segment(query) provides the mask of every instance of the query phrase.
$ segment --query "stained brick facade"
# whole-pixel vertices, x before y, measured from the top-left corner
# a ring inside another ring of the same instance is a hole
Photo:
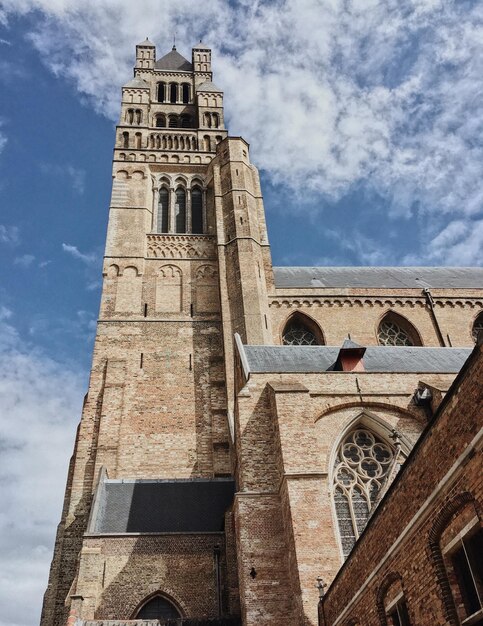
[[[104,280],[91,375],[68,477],[66,493],[42,615],[42,626],[59,626],[79,620],[89,624],[110,620],[131,620],[151,597],[163,597],[184,620],[241,620],[244,625],[315,625],[318,620],[316,578],[331,582],[343,563],[338,521],[334,506],[334,463],[341,438],[356,427],[369,429],[393,452],[395,435],[403,455],[407,456],[427,426],[429,413],[437,408],[473,345],[472,326],[483,309],[483,271],[387,271],[387,280],[342,279],[340,273],[325,282],[311,276],[312,267],[304,270],[308,280],[294,285],[272,267],[258,173],[250,161],[249,146],[241,137],[229,137],[223,121],[223,93],[212,82],[210,50],[201,43],[193,49],[191,64],[175,50],[156,62],[155,47],[147,40],[136,48],[135,78],[124,86],[113,161],[113,186],[103,270]],[[164,485],[189,481],[214,487],[231,477],[236,481],[236,494],[225,510],[225,524],[206,529],[205,496],[193,497],[193,519],[178,532],[175,505],[169,531],[153,518],[163,501],[143,507],[153,533],[134,527],[115,531],[95,523],[111,504],[105,496],[105,485],[122,483],[119,505],[129,519],[138,519],[135,499],[130,499],[128,484]],[[396,320],[416,348],[380,347],[342,371],[338,351],[348,334],[363,347],[377,346],[380,321]],[[296,320],[322,347],[282,347],[284,330]],[[283,352],[257,360],[249,346],[278,346]],[[416,388],[431,394],[431,404],[415,401]],[[385,543],[375,537],[380,561]],[[381,519],[386,499],[370,525]],[[328,598],[350,599],[331,591]],[[348,561],[341,576],[355,568]],[[279,357],[289,366],[276,367]],[[461,445],[456,435],[451,449]]]

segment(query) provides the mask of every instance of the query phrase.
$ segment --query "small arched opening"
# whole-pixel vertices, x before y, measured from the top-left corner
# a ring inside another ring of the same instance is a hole
[[[175,191],[175,233],[186,233],[186,192],[184,188],[180,187]]]
[[[185,83],[183,83],[181,87],[182,91],[182,102],[185,104],[189,103],[190,99],[190,89],[189,84]]]
[[[480,312],[474,321],[472,328],[472,336],[474,341],[477,342],[479,333],[483,333],[483,312]]]
[[[171,83],[170,86],[170,102],[172,103],[176,103],[178,99],[178,87],[177,83]]]
[[[160,82],[159,84],[158,82],[157,94],[157,98],[158,102],[164,103],[166,100],[166,85],[164,82]]]
[[[203,207],[202,190],[197,186],[192,189],[191,198],[191,204],[192,218],[191,216],[192,232],[194,234],[203,234]]]

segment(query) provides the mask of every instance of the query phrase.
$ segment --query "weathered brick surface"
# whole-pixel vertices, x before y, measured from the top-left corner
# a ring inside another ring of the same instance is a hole
[[[440,513],[464,494],[468,496],[467,503],[457,508],[440,541],[448,541],[476,512],[481,517],[483,490],[481,440],[483,393],[481,382],[483,374],[483,347],[476,348],[469,366],[428,431],[374,517],[330,589],[324,602],[325,624],[348,624],[351,619],[356,619],[360,626],[381,624],[377,607],[378,594],[392,575],[397,574],[400,578],[413,624],[450,624],[442,600],[444,591],[431,554],[431,531]],[[472,444],[475,448],[462,463],[458,460]]]
[[[137,60],[136,77],[146,81],[147,87],[125,86],[114,154],[113,185],[103,270],[104,282],[90,379],[67,483],[65,501],[42,616],[42,626],[64,626],[68,619],[127,619],[149,594],[159,590],[173,599],[188,617],[216,615],[213,582],[213,542],[222,544],[222,576],[224,611],[237,616],[241,610],[244,625],[314,625],[317,620],[317,575],[330,582],[342,563],[331,496],[334,451],[346,430],[359,419],[387,438],[392,428],[399,429],[406,453],[413,447],[426,423],[426,414],[411,401],[420,382],[431,387],[436,406],[451,384],[454,375],[348,373],[253,375],[245,385],[234,346],[234,334],[238,332],[246,344],[280,344],[283,327],[293,311],[305,312],[320,326],[326,344],[340,345],[348,333],[362,345],[375,344],[378,321],[389,310],[401,313],[413,324],[425,346],[440,345],[424,296],[419,290],[371,289],[275,289],[258,172],[250,162],[248,143],[223,129],[222,92],[199,93],[187,103],[156,103],[157,81],[189,82],[191,91],[212,77],[210,66],[193,73],[167,74],[154,69],[153,51],[149,46]],[[235,475],[238,492],[223,535],[85,537],[94,492],[101,467],[112,478],[165,479]],[[483,305],[482,290],[433,290],[435,310],[446,342],[448,334],[453,345],[471,345],[471,324]],[[203,188],[203,234],[175,233],[161,234],[156,222],[160,188],[170,188],[171,227],[174,221],[174,193],[179,185],[186,187],[188,213],[193,186]],[[176,111],[191,116],[195,128],[155,128],[156,116]],[[207,128],[205,113],[219,113],[220,128]]]

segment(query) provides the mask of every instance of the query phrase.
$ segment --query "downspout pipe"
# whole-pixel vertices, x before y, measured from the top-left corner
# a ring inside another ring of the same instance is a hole
[[[422,290],[426,299],[426,303],[429,309],[432,320],[441,346],[446,348],[446,344],[438,321],[435,313],[434,306],[434,301],[431,293],[429,287]]]

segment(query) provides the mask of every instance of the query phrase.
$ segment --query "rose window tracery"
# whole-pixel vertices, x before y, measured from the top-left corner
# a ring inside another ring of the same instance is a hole
[[[395,449],[368,429],[359,427],[348,434],[341,443],[337,455],[334,470],[334,478],[333,489],[336,513],[338,520],[343,554],[345,559],[368,522],[372,509],[378,504],[378,497],[382,489],[387,488],[389,481],[393,479],[402,461],[402,456],[399,449]]]

